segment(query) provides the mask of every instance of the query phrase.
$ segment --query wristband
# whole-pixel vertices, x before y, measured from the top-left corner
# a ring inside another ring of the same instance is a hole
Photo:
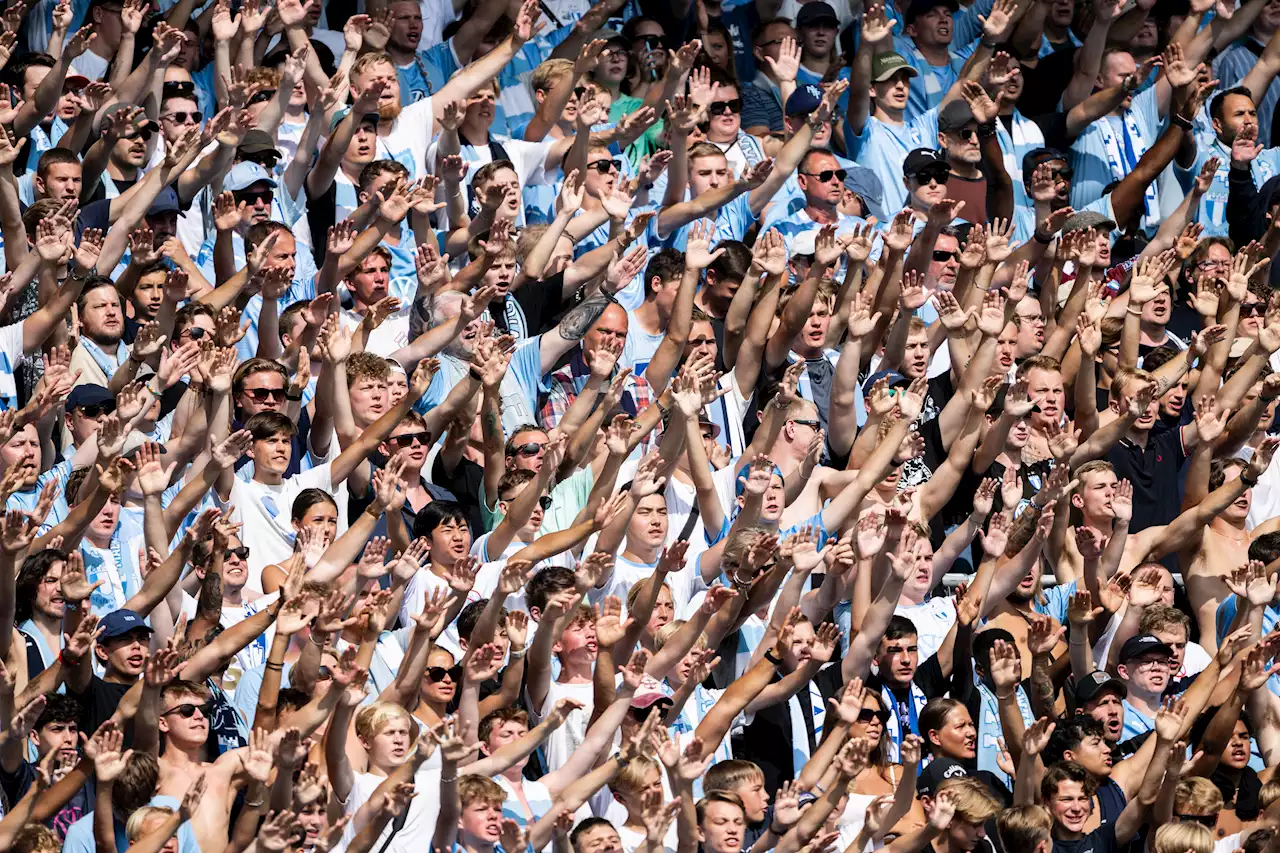
[[[781,837],[786,834],[786,828],[781,829],[777,828],[772,824],[768,828],[772,834]]]
[[[1044,245],[1049,245],[1053,239],[1053,235],[1042,236],[1038,228],[1033,235],[1033,238],[1038,242]]]
[[[79,659],[67,655],[65,649],[59,650],[58,659],[62,665],[73,668],[78,666],[80,662]]]
[[[776,666],[781,666],[783,662],[781,659],[773,654],[772,649],[764,653],[763,658]]]
[[[1170,120],[1172,124],[1186,131],[1191,131],[1193,128],[1192,122],[1179,114],[1176,113],[1171,116]]]
[[[522,647],[518,649],[513,648],[509,649],[509,658],[513,660],[523,658],[527,651],[527,647]]]
[[[1241,482],[1245,484],[1247,487],[1252,488],[1256,486],[1258,481],[1257,479],[1251,479],[1247,476],[1247,472],[1241,474],[1239,478]]]
[[[296,393],[292,393],[286,392],[285,398],[289,401],[301,401],[303,396],[301,392]]]
[[[980,45],[993,50],[998,49],[1001,43],[996,41],[991,40],[984,34],[980,39]]]
[[[995,120],[989,122],[978,124],[976,130],[979,139],[988,139],[996,136],[997,132]]]

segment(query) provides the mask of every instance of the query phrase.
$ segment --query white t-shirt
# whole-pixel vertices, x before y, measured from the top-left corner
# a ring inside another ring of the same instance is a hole
[[[265,665],[274,637],[274,622],[236,654],[227,667],[221,685],[230,697],[234,698],[236,687],[242,674],[246,671]],[[223,602],[220,614],[220,626],[226,630],[263,610],[279,598],[279,591],[237,604]],[[195,617],[199,600],[184,591],[182,595],[182,610],[190,620]]]
[[[87,77],[92,81],[102,80],[109,70],[111,63],[111,58],[100,56],[90,50],[86,50],[85,52],[71,61],[71,68],[74,73]]]
[[[431,96],[405,107],[394,122],[388,134],[379,136],[377,146],[378,159],[395,159],[410,169],[415,180],[432,173],[432,160],[427,156],[434,134],[434,116]]]
[[[383,846],[392,831],[392,822],[388,824],[371,849],[385,853],[419,853],[434,835],[440,802],[439,790],[442,773],[442,763],[438,749],[433,754],[416,772],[413,779],[418,795],[411,799],[403,826],[384,850]],[[369,773],[356,774],[343,811],[352,818],[388,777]],[[357,828],[353,819],[345,828],[342,845],[344,850],[356,836]]]
[[[494,139],[499,142],[514,167],[521,188],[552,183],[560,170],[554,170],[549,176],[544,169],[546,159],[556,140],[547,140],[540,142],[531,142],[494,135]],[[475,146],[464,144],[461,148],[461,157],[469,164],[468,183],[479,168],[494,159],[489,145],[485,144]],[[439,142],[432,142],[428,150],[426,162],[431,170],[434,166]],[[518,225],[524,224],[522,203],[516,219]],[[441,210],[438,215],[445,213]]]
[[[276,486],[235,477],[228,505],[233,506],[232,520],[241,522],[240,540],[251,548],[248,560],[249,579],[245,588],[262,591],[261,575],[264,567],[282,562],[292,555],[294,548],[294,531],[291,520],[293,502],[302,491],[308,488],[318,488],[332,495],[335,491],[330,474],[331,462],[326,462],[287,479]],[[346,529],[346,499],[338,499],[338,534]]]
[[[938,651],[957,616],[954,596],[933,597],[920,605],[904,605],[900,604],[895,607],[895,615],[900,615],[910,619],[917,629],[919,659],[922,663]]]
[[[535,710],[535,724],[543,721],[560,698],[574,699],[583,704],[582,708],[572,710],[567,716],[564,724],[551,733],[544,746],[544,752],[549,770],[556,770],[563,766],[571,755],[584,741],[593,708],[594,687],[592,683],[568,684],[552,681],[543,704]]]
[[[369,336],[365,345],[366,351],[389,359],[392,353],[408,345],[410,341],[409,334],[409,322],[412,306],[412,302],[404,301],[399,311],[388,316]],[[340,321],[344,329],[353,330],[361,324],[364,315],[349,309],[343,309],[340,313]]]

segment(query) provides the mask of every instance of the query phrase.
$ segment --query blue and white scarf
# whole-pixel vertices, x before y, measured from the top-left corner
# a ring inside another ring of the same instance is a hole
[[[886,729],[888,734],[889,762],[900,763],[900,747],[907,734],[919,734],[918,716],[928,700],[919,686],[913,681],[909,683],[909,700],[900,706],[898,700],[885,684],[881,688],[881,700],[884,707],[889,713]],[[907,723],[905,730],[902,724],[902,714],[905,714]]]
[[[998,760],[1001,731],[998,700],[993,692],[985,686],[975,674],[975,683],[980,694],[981,704],[977,724],[977,766],[979,770],[989,771],[997,777],[1012,791],[1013,781],[999,766]],[[1036,719],[1025,691],[1019,685],[1014,693],[1025,725],[1031,725]]]
[[[1111,122],[1105,118],[1097,123],[1102,139],[1113,180],[1121,180],[1136,169],[1139,160],[1148,147],[1145,143],[1144,136],[1133,109],[1128,109],[1120,116],[1123,129],[1122,138],[1117,138]],[[1145,187],[1142,227],[1153,231],[1159,224],[1160,214],[1155,181]]]
[[[108,380],[112,378],[114,373],[128,357],[129,349],[122,341],[118,342],[114,355],[109,355],[93,341],[86,336],[82,335],[78,344],[89,355],[103,372]]]

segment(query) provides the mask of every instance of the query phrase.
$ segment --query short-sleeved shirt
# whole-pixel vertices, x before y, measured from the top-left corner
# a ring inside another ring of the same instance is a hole
[[[1107,116],[1089,124],[1074,143],[1070,153],[1074,176],[1071,192],[1071,205],[1078,211],[1102,197],[1105,188],[1114,181],[1121,180],[1155,142],[1159,134],[1160,123],[1155,87],[1135,95],[1129,109],[1121,116]],[[1136,137],[1131,130],[1131,126],[1138,131]]]
[[[1135,532],[1154,526],[1171,523],[1180,513],[1180,470],[1187,456],[1180,429],[1149,436],[1145,449],[1124,437],[1106,453],[1106,460],[1112,464],[1118,478],[1129,480],[1133,486],[1134,510],[1130,531]]]
[[[919,115],[900,125],[891,124],[870,115],[867,119],[860,134],[856,133],[846,124],[845,137],[849,152],[857,163],[872,170],[880,180],[884,193],[882,205],[887,215],[906,207],[907,192],[903,179],[903,164],[907,154],[917,148],[937,148],[937,109]]]
[[[1053,843],[1053,853],[1115,853],[1117,847],[1114,824],[1103,824],[1093,831],[1076,840],[1066,840],[1054,838]]]
[[[112,717],[131,685],[106,681],[94,674],[83,694],[68,690],[81,704],[82,712],[78,723],[80,732],[95,732],[101,724]],[[132,727],[125,727],[125,747],[129,746],[133,740]]]

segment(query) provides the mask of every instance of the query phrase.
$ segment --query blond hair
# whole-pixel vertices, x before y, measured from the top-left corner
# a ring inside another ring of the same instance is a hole
[[[645,788],[645,779],[650,772],[658,770],[658,764],[652,759],[642,755],[627,762],[609,784],[610,789],[617,794],[638,798]]]
[[[1046,808],[1038,805],[1022,805],[1012,807],[1001,812],[997,818],[997,830],[1002,848],[1008,851],[1025,851],[1029,853],[1042,841],[1051,841],[1052,817]]]
[[[544,61],[535,67],[529,79],[530,88],[535,91],[548,91],[567,74],[571,73],[573,69],[573,63],[570,59],[553,58]]]
[[[145,832],[143,828],[145,824],[151,817],[156,816],[166,818],[174,814],[174,810],[168,807],[152,806],[145,806],[134,811],[129,817],[126,824],[126,835],[131,845],[140,839]]]
[[[358,737],[368,740],[377,735],[389,723],[396,720],[407,720],[410,724],[410,733],[411,737],[416,735],[416,723],[411,714],[400,705],[395,703],[382,701],[374,703],[364,707],[356,714],[355,723],[355,730]]]
[[[500,785],[488,777],[472,774],[465,774],[459,779],[457,784],[459,801],[463,808],[477,801],[500,806],[505,801],[506,793]]]
[[[998,814],[1002,810],[1002,806],[984,783],[973,777],[962,777],[945,780],[937,787],[937,794],[941,795],[945,791],[950,791],[952,800],[955,804],[955,816],[966,823],[973,825],[979,825]]]
[[[1205,815],[1220,811],[1225,807],[1223,797],[1219,788],[1206,777],[1190,777],[1179,782],[1175,794],[1175,810],[1180,813],[1194,813],[1200,815]]]
[[[1214,846],[1214,835],[1212,831],[1200,823],[1189,821],[1174,821],[1158,827],[1150,850],[1155,853],[1212,853]]]

